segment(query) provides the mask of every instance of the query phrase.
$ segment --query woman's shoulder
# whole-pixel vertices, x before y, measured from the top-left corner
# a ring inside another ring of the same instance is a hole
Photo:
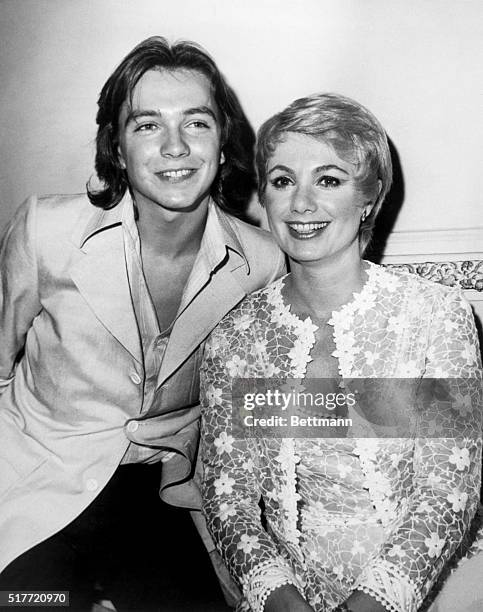
[[[396,293],[407,292],[418,295],[420,299],[427,300],[444,300],[449,297],[454,296],[461,296],[461,291],[458,287],[450,286],[425,278],[418,271],[424,272],[424,267],[418,268],[408,264],[381,265],[370,263],[371,268],[378,284],[380,288]]]
[[[237,306],[224,316],[216,329],[224,331],[222,332],[233,331],[237,333],[244,332],[248,332],[252,329],[255,322],[259,326],[270,322],[270,312],[276,305],[277,301],[281,300],[281,288],[285,277],[281,277],[266,286],[251,293],[244,298]]]

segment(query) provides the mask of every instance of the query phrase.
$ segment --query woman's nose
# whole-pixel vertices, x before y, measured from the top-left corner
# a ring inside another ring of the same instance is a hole
[[[161,154],[168,157],[183,157],[189,154],[189,147],[181,131],[177,128],[172,128],[167,130],[163,136],[163,139],[161,145]]]
[[[299,185],[295,190],[292,197],[291,204],[291,211],[301,214],[308,212],[315,212],[317,208],[316,202],[310,189]]]

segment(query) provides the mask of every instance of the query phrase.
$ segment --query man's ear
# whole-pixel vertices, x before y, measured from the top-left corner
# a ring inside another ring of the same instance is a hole
[[[117,148],[117,155],[119,163],[120,168],[124,170],[126,170],[126,165],[121,149],[120,145],[118,143]]]

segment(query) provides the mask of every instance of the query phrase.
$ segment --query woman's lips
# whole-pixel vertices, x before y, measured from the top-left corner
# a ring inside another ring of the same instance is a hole
[[[306,223],[288,222],[287,225],[289,229],[290,234],[294,237],[300,240],[304,240],[312,238],[321,234],[329,224],[331,222],[314,222]]]

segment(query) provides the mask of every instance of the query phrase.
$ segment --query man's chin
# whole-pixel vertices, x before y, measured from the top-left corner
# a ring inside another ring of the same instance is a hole
[[[164,199],[157,202],[156,203],[159,207],[167,211],[174,213],[187,213],[194,212],[200,209],[200,207],[206,207],[208,203],[209,196],[205,196],[196,200],[186,199]]]

